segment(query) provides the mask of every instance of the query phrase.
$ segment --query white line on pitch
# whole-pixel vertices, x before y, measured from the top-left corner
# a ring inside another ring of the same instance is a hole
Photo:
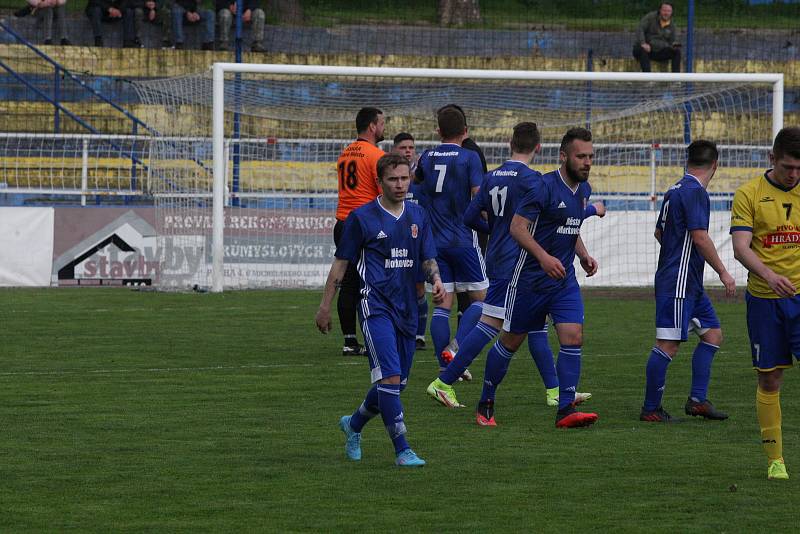
[[[280,364],[261,364],[234,366],[179,367],[161,368],[144,368],[110,369],[70,370],[36,371],[0,372],[0,377],[5,376],[36,376],[40,375],[44,376],[76,374],[105,374],[128,373],[146,372],[153,373],[184,372],[218,370],[259,369],[299,367],[312,367],[319,364],[313,363],[282,363]],[[331,365],[343,366],[365,364],[368,362],[354,361],[349,362],[339,362]]]
[[[0,372],[0,377],[27,376],[42,376],[108,374],[147,373],[189,372],[206,371],[229,370],[264,369],[270,369],[300,367],[304,368],[318,366],[319,362],[312,363],[289,363],[257,364],[234,366],[171,367],[161,368],[136,368],[114,369],[105,369],[36,371],[16,371]],[[366,365],[368,361],[359,359],[326,364],[326,365],[341,366]],[[595,354],[591,356],[620,356],[625,355],[620,353],[606,354]],[[433,363],[435,360],[415,359],[415,363]]]
[[[235,366],[214,366],[190,367],[144,368],[106,369],[72,370],[34,371],[18,371],[0,372],[0,377],[9,376],[52,376],[76,374],[116,374],[144,372],[151,373],[185,372],[202,371],[249,369],[265,369],[299,367],[311,367],[318,366],[318,363],[277,363],[273,364],[258,364]],[[328,365],[341,366],[347,366],[367,364],[366,358],[365,360],[339,362]],[[434,360],[417,359],[417,362],[430,363]]]

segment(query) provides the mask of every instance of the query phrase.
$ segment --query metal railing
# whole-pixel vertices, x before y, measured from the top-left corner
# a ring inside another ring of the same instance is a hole
[[[153,143],[199,146],[211,147],[211,137],[162,137],[115,135],[0,133],[0,195],[79,198],[82,207],[93,197],[98,205],[110,197],[136,198],[139,203],[161,198],[211,198],[210,178],[207,191],[185,191],[178,183],[168,189],[153,187],[152,178],[175,162],[197,167],[192,155],[176,153],[173,158],[161,154],[161,161],[150,162]],[[242,145],[241,164],[314,162],[330,162],[330,173],[333,178],[335,161],[342,148],[351,141],[346,139],[269,139],[226,139],[224,143],[224,171],[227,178],[224,206],[236,205],[237,199],[254,201],[279,198],[336,198],[336,180],[332,178],[329,187],[313,190],[303,183],[278,185],[265,174],[262,187],[236,191],[232,186],[236,162],[233,147]],[[663,167],[682,168],[685,148],[682,144],[618,144],[596,143],[594,147],[596,168],[634,166],[648,173],[648,178],[639,180],[636,188],[595,187],[594,197],[605,200],[648,204],[634,209],[656,209],[664,188],[659,172]],[[720,145],[720,174],[738,169],[765,169],[768,165],[768,147],[756,145]],[[544,143],[532,167],[546,171],[559,166],[558,143]],[[508,142],[487,142],[481,144],[490,168],[501,164],[509,154]],[[730,201],[734,189],[711,192],[712,201]],[[435,141],[421,140],[417,142],[418,152],[437,145]],[[110,142],[123,148],[122,154],[111,146]],[[391,147],[384,142],[380,147],[388,151]],[[203,168],[210,175],[210,165]],[[259,150],[267,145],[270,150]],[[670,176],[674,182],[679,176]]]
[[[146,184],[141,184],[140,176],[148,170],[143,162],[149,152],[150,137],[125,135],[47,134],[0,133],[0,194],[48,196],[80,197],[80,204],[85,207],[88,197],[123,197],[126,204],[130,197],[147,196]]]

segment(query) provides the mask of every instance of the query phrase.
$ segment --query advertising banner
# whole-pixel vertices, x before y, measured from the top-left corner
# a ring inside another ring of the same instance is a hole
[[[156,246],[155,213],[154,208],[55,208],[55,237],[53,245],[52,285],[66,286],[73,285],[152,285],[157,278],[160,266],[159,254]]]
[[[195,210],[181,214],[164,212],[160,222],[155,208],[57,208],[55,216],[55,237],[52,272],[53,283],[59,285],[157,285],[179,289],[210,286],[211,277],[211,210]],[[267,214],[260,210],[237,209],[225,211],[224,264],[225,286],[231,288],[288,287],[318,287],[322,285],[335,250],[332,237],[334,217],[301,210],[285,209],[272,210]],[[163,235],[157,236],[159,226]]]
[[[95,285],[159,285],[166,288],[186,289],[196,286],[207,289],[211,279],[211,215],[203,210],[177,215],[164,214],[159,222],[155,208],[0,208],[0,286]],[[323,285],[334,251],[332,236],[334,217],[315,210],[275,209],[269,210],[226,209],[224,245],[224,274],[226,288],[315,288]],[[589,251],[600,262],[597,276],[586,278],[576,261],[576,272],[581,285],[614,287],[629,286],[652,286],[657,262],[659,247],[653,236],[657,211],[611,212],[603,219],[593,217],[583,222],[580,234]],[[729,212],[716,211],[711,214],[709,233],[721,258],[741,287],[746,281],[746,272],[733,257],[729,227]],[[712,269],[705,268],[705,283],[719,286],[718,277]],[[163,235],[157,236],[156,228],[162,228]]]

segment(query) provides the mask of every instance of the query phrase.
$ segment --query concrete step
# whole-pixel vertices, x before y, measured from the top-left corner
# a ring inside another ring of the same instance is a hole
[[[233,52],[146,48],[140,49],[100,48],[89,46],[54,46],[42,46],[43,51],[55,60],[76,73],[90,73],[95,76],[134,77],[152,78],[177,76],[205,71],[216,61],[234,61]],[[254,53],[248,52],[243,55],[243,63],[257,63],[391,67],[563,71],[586,71],[585,58],[566,55],[558,57],[532,56],[475,56],[373,55],[346,53],[336,54],[308,54]],[[695,62],[695,72],[724,72],[749,73],[783,72],[786,87],[800,87],[800,55],[791,57],[766,60],[728,59],[706,60],[700,59]],[[31,61],[33,54],[26,46],[0,43],[0,55],[14,69],[24,73],[52,73],[52,69],[44,60]],[[605,72],[637,72],[638,64],[633,58],[619,57],[595,62],[594,70]],[[663,71],[665,66],[655,63],[656,68]]]

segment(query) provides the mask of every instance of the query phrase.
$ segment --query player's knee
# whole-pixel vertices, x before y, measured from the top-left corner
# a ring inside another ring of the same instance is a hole
[[[775,370],[763,372],[761,371],[758,372],[758,386],[762,391],[771,392],[779,391],[782,384],[783,369],[776,369]]]
[[[480,318],[480,322],[489,325],[498,330],[502,329],[503,320],[495,317],[482,314]]]
[[[379,383],[384,384],[393,384],[397,385],[401,384],[401,379],[400,375],[392,375],[394,376],[387,377],[380,380]]]
[[[560,345],[583,346],[583,333],[581,328],[569,328],[563,327],[559,328],[560,324],[556,326],[559,341]]]
[[[500,336],[499,341],[509,352],[516,352],[520,346],[527,336],[525,333],[521,334],[507,332],[503,331]]]
[[[576,332],[565,334],[562,338],[561,335],[559,340],[561,345],[582,346],[583,344],[583,337],[582,332]]]
[[[672,340],[657,340],[656,347],[665,353],[671,358],[674,358],[677,354],[679,350],[680,346],[680,342]]]
[[[486,295],[486,290],[473,290],[468,292],[469,296],[471,302],[484,302]]]
[[[555,327],[560,345],[583,346],[583,328],[581,323],[556,323]]]
[[[453,293],[447,292],[449,293],[446,293],[441,303],[435,305],[437,306],[435,307],[447,309],[448,311],[452,308],[453,300]]]
[[[706,343],[720,347],[723,341],[723,337],[721,329],[710,329],[700,338]]]

